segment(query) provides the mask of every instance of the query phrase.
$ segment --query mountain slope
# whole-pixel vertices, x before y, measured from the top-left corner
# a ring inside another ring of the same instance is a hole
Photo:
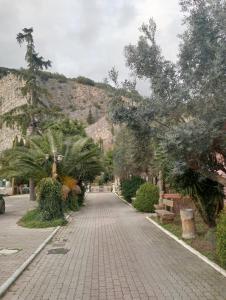
[[[106,118],[110,99],[109,93],[113,88],[108,85],[93,82],[92,80],[82,77],[75,79],[69,79],[62,75],[56,74],[52,74],[48,72],[42,72],[40,75],[40,84],[47,88],[49,96],[42,100],[50,106],[56,106],[69,118],[79,120],[86,124],[88,127],[87,134],[92,137],[97,141],[100,139],[107,140],[104,144],[108,145],[107,148],[111,147],[112,143],[112,139],[111,126]],[[4,68],[0,68],[0,113],[5,113],[13,108],[23,104],[27,101],[21,94],[20,89],[23,85],[23,81],[18,78],[19,71]],[[0,131],[0,151],[11,146],[13,138],[17,135],[21,135],[17,129],[9,129],[4,127]],[[93,122],[98,124],[96,126],[88,126],[87,122],[88,115],[91,114]]]

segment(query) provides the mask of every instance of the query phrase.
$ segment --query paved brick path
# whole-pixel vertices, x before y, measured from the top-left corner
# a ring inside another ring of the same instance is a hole
[[[38,247],[49,235],[53,229],[29,229],[18,226],[17,223],[18,221],[28,209],[35,207],[35,202],[30,202],[27,195],[22,196],[14,196],[5,198],[6,202],[6,212],[4,215],[0,215],[0,249],[4,248],[17,249],[21,250],[17,253],[6,256],[0,255],[0,285],[12,275],[15,271]]]
[[[104,300],[111,299],[201,299],[226,299],[226,279],[210,267],[175,242],[146,220],[142,214],[137,213],[112,194],[89,194],[86,208],[75,214],[70,224],[66,227],[60,230],[54,239],[22,275],[4,298],[4,300],[23,299],[53,299],[73,299],[77,300],[94,299]],[[49,251],[57,248],[61,248],[69,250],[66,254],[50,254]]]

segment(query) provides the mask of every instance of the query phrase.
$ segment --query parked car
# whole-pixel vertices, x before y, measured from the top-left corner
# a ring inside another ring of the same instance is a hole
[[[4,198],[2,194],[0,194],[0,214],[4,214],[5,212],[5,202]]]

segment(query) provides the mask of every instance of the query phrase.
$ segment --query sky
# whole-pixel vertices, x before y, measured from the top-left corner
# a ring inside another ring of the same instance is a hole
[[[150,17],[154,18],[158,26],[157,39],[166,58],[175,61],[177,57],[179,41],[178,34],[182,32],[182,15],[178,4],[179,0],[0,0],[0,66],[12,68],[25,67],[24,58],[25,48],[18,45],[16,41],[16,35],[25,27],[33,27],[36,49],[44,58],[52,60],[52,67],[50,71],[61,73],[69,77],[85,76],[101,82],[107,75],[109,71],[114,65],[119,72],[121,80],[129,77],[129,71],[125,64],[124,47],[129,44],[135,44],[138,39],[140,33],[138,29],[143,23],[147,23]],[[143,84],[139,83],[141,90]]]

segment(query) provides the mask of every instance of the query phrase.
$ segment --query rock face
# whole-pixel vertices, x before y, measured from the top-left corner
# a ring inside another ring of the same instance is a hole
[[[103,139],[104,147],[108,148],[111,147],[112,139],[111,126],[105,117],[107,113],[107,109],[109,104],[109,97],[107,91],[96,86],[87,85],[76,82],[76,80],[64,78],[65,79],[49,78],[40,81],[40,83],[47,88],[49,95],[48,99],[43,99],[44,103],[47,101],[50,106],[58,106],[65,114],[65,115],[72,119],[76,119],[86,123],[88,115],[91,112],[93,118],[96,123],[87,128],[87,134],[98,142],[100,138]],[[23,85],[23,82],[15,74],[9,73],[0,79],[0,114],[27,103],[27,99],[22,96],[20,89]],[[0,130],[0,151],[1,151],[11,146],[15,136],[20,136],[20,132],[16,128],[10,129],[3,126]]]
[[[0,114],[5,113],[12,109],[27,103],[27,99],[22,96],[20,89],[23,85],[23,81],[22,83],[15,75],[11,74],[9,74],[1,79],[0,82]],[[20,137],[20,131],[15,128],[13,129],[7,128],[3,125],[0,130],[0,151],[1,151],[11,146],[14,139],[16,135]]]
[[[114,130],[112,126],[106,119],[106,117],[103,117],[100,119],[95,123],[87,127],[86,130],[87,135],[93,138],[93,140],[97,143],[101,143],[104,149],[107,150],[111,149],[113,144],[113,136],[112,131]]]

